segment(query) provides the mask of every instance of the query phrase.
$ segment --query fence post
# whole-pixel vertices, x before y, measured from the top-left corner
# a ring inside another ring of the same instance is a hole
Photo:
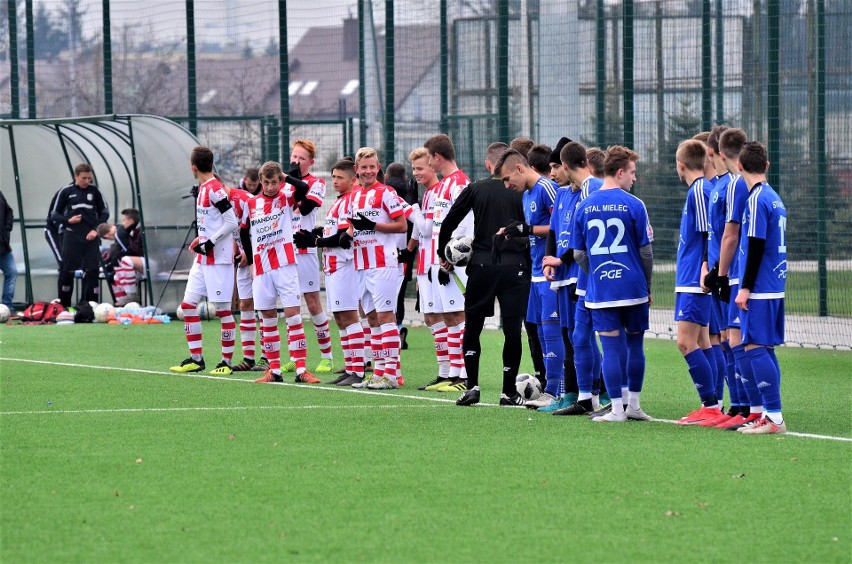
[[[624,96],[623,100],[624,116],[624,145],[630,148],[634,149],[634,39],[633,0],[624,0],[623,5],[623,88]]]
[[[779,48],[780,42],[779,38],[780,32],[780,2],[769,1],[767,5],[767,38],[768,60],[767,89],[768,152],[770,160],[773,164],[768,173],[768,181],[780,193],[780,165],[783,158],[780,152],[780,133],[781,129],[780,116],[780,59]]]
[[[596,142],[603,147],[607,146],[606,133],[606,27],[604,0],[597,0],[596,11],[596,103]]]
[[[194,0],[186,0],[186,7],[187,56],[187,64],[188,128],[193,135],[197,135],[197,95],[196,72],[195,32],[194,21]]]
[[[448,133],[448,123],[447,116],[449,112],[448,84],[449,74],[449,46],[447,12],[447,0],[440,0],[440,93],[440,129],[442,133]]]
[[[289,163],[290,131],[289,94],[289,67],[288,44],[287,5],[286,0],[279,0],[278,4],[279,22],[279,70],[280,74],[279,95],[280,116],[281,120],[279,139],[280,158],[287,158]]]
[[[827,297],[828,292],[827,259],[827,185],[828,167],[826,151],[826,124],[825,107],[826,101],[825,16],[825,0],[815,0],[816,6],[816,65],[817,69],[816,92],[816,137],[815,141],[817,192],[817,212],[818,216],[817,231],[818,291],[819,316],[825,316],[829,315]]]
[[[366,77],[365,32],[364,28],[365,22],[365,13],[364,4],[365,0],[358,0],[358,24],[359,28],[358,37],[359,52],[358,56],[359,66],[359,147],[365,147],[367,143],[366,104],[366,87],[365,83]]]
[[[499,140],[508,143],[510,139],[509,114],[509,74],[508,70],[509,60],[508,46],[509,40],[509,0],[497,0],[497,115],[498,119],[497,130],[497,136]]]
[[[17,36],[17,2],[7,2],[9,27],[10,78],[11,118],[16,119],[20,118],[19,67]]]
[[[702,82],[701,105],[702,109],[701,114],[702,131],[709,131],[712,125],[712,57],[711,44],[712,40],[711,35],[711,11],[710,0],[703,0],[702,5],[702,33],[701,56]]]
[[[724,27],[723,0],[715,0],[716,14],[715,44],[716,60],[716,123],[721,124],[724,120]]]
[[[103,65],[104,75],[103,79],[104,93],[104,111],[107,115],[113,113],[112,67],[110,7],[110,0],[103,0],[102,5],[103,18],[102,22],[103,50]]]
[[[395,95],[394,32],[394,5],[393,0],[385,0],[385,95],[384,130],[384,155],[386,166],[394,161],[395,149]]]
[[[37,114],[36,109],[37,102],[36,97],[35,65],[34,17],[33,14],[33,0],[26,0],[25,4],[27,39],[27,78],[28,100],[28,119],[35,119]]]

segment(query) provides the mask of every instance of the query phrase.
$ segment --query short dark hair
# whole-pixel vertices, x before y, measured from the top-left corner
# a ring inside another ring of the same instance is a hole
[[[432,156],[436,154],[441,156],[445,159],[451,161],[455,161],[455,150],[452,140],[445,134],[441,133],[431,137],[423,144]]]
[[[121,214],[127,217],[135,223],[139,223],[140,219],[140,215],[138,210],[133,208],[126,208],[128,209],[121,210]]]
[[[255,181],[259,180],[259,173],[257,168],[251,167],[252,168],[247,168],[244,176],[250,180]]]
[[[541,174],[549,174],[550,170],[550,162],[549,157],[552,152],[552,148],[544,144],[537,144],[530,149],[527,155],[527,159],[531,168],[532,168]]]
[[[494,142],[489,145],[486,150],[486,154],[485,159],[490,163],[495,164],[505,152],[509,150],[509,146],[502,142]]]
[[[720,150],[719,141],[722,133],[728,129],[728,126],[722,125],[714,125],[711,130],[709,135],[706,141],[707,145],[716,153],[719,154]]]
[[[630,161],[639,161],[639,154],[624,146],[615,145],[608,147],[604,163],[604,172],[606,176],[614,177],[620,169],[625,169]]]
[[[706,145],[700,141],[695,139],[691,139],[682,142],[678,147],[676,154],[676,160],[683,163],[688,170],[695,171],[703,171],[707,156]]]
[[[76,176],[84,172],[92,173],[93,170],[90,164],[86,163],[81,163],[76,165],[74,169],[74,175]]]
[[[212,172],[214,158],[212,150],[205,146],[195,146],[191,153],[190,160],[191,164],[197,168],[199,172],[207,173]]]
[[[599,147],[591,147],[586,150],[586,159],[593,175],[599,178],[604,176],[604,163],[606,156],[606,152]]]
[[[511,149],[503,153],[495,164],[494,169],[494,174],[500,176],[502,170],[507,163],[512,164],[518,162],[528,167],[529,163],[524,155],[513,149]]]
[[[587,150],[582,144],[575,142],[570,142],[563,147],[560,153],[560,159],[569,169],[574,170],[582,167],[587,166]]]
[[[765,174],[768,163],[768,154],[765,146],[759,142],[753,141],[744,143],[738,158],[743,171],[753,174]]]
[[[349,158],[343,158],[335,163],[332,168],[332,171],[336,170],[340,170],[354,176],[356,174],[354,161]]]
[[[511,149],[516,151],[526,158],[530,150],[535,144],[533,140],[527,137],[516,137],[511,141],[509,145]]]
[[[710,134],[710,132],[706,131],[699,133],[692,137],[693,140],[697,140],[702,142],[706,144]]]
[[[405,178],[406,171],[405,166],[397,162],[392,162],[386,169],[386,178]]]
[[[720,153],[730,159],[737,158],[747,140],[747,136],[743,130],[739,128],[728,128],[719,136],[719,145]]]

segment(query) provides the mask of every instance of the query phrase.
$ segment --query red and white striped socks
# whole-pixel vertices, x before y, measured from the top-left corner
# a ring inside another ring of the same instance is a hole
[[[430,326],[430,330],[434,338],[436,357],[439,368],[439,376],[443,378],[449,377],[450,367],[450,361],[447,344],[448,329],[446,325],[442,320]]]
[[[462,352],[462,342],[465,324],[462,322],[457,325],[448,328],[448,334],[447,338],[450,366],[449,377],[454,378],[464,377],[462,373],[464,366],[464,358]]]
[[[383,375],[389,379],[396,381],[399,375],[400,359],[400,337],[397,325],[394,323],[385,323],[378,329],[381,331],[382,357],[384,361],[382,369]]]
[[[278,328],[278,318],[277,316],[269,318],[262,317],[262,344],[263,350],[269,364],[271,371],[275,374],[281,374],[280,353],[280,336]]]
[[[324,311],[319,314],[311,317],[315,331],[322,358],[333,359],[331,340],[331,334],[327,316]]]
[[[343,333],[345,337],[344,346],[344,356],[346,357],[348,350],[348,363],[345,367],[346,370],[359,376],[363,376],[365,359],[364,354],[364,350],[363,329],[360,323],[354,323],[344,329]]]
[[[256,315],[254,310],[249,311],[240,311],[240,320],[239,329],[243,359],[248,360],[254,360],[256,352]]]
[[[306,357],[307,353],[306,338],[300,313],[286,319],[288,334],[288,345],[290,357],[296,364],[296,371],[297,375],[303,374],[306,370]]]
[[[184,315],[185,332],[191,358],[196,361],[201,360],[202,356],[202,339],[201,324],[197,304],[191,304],[184,301],[181,305]]]
[[[230,309],[218,310],[216,314],[221,323],[221,331],[222,359],[231,367],[235,344],[236,325],[234,316]]]

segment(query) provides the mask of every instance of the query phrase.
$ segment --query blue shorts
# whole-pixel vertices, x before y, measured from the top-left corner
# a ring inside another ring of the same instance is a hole
[[[592,327],[592,320],[590,310],[585,307],[585,296],[579,296],[574,308],[574,324],[575,328],[581,325]]]
[[[736,297],[739,291],[739,285],[731,285],[730,303],[722,305],[728,305],[728,320],[727,327],[738,329],[741,327],[741,311],[737,306],[735,302]]]
[[[629,333],[637,333],[646,331],[649,327],[649,303],[645,303],[629,306],[595,309],[590,309],[592,319],[593,327],[596,332],[604,332],[624,329]]]
[[[700,293],[696,293],[676,292],[674,320],[692,322],[706,327],[709,324],[711,316],[711,301],[712,297],[708,294]]]
[[[747,305],[748,311],[741,311],[742,344],[774,346],[783,344],[785,333],[785,298],[762,300],[749,299]]]
[[[559,316],[557,304],[557,292],[551,289],[549,280],[541,282],[532,282],[530,289],[526,321],[532,323],[539,325],[547,321],[555,322],[559,322]]]
[[[557,296],[558,313],[559,315],[561,327],[566,329],[573,330],[575,322],[574,321],[574,317],[575,303],[573,302],[571,297],[573,286],[561,286],[556,290]]]
[[[726,318],[727,306],[728,305],[715,296],[711,295],[711,311],[709,329],[709,333],[712,335],[719,335],[721,331],[727,328]]]

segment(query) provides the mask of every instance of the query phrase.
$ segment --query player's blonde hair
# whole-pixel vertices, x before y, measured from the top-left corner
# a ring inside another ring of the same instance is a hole
[[[627,168],[629,162],[634,162],[638,161],[640,157],[638,153],[626,147],[618,145],[608,147],[604,164],[604,172],[606,176],[615,177],[619,170]]]
[[[311,159],[314,159],[316,154],[316,146],[314,142],[310,140],[306,139],[297,139],[293,144],[293,148],[300,147],[307,151]]]
[[[409,162],[413,162],[421,158],[427,157],[429,156],[429,152],[426,148],[421,146],[416,148],[409,153],[408,158]]]
[[[260,167],[259,172],[260,177],[269,179],[270,178],[279,178],[283,177],[283,172],[281,166],[278,162],[272,161],[267,161]]]
[[[357,152],[355,157],[355,161],[356,165],[363,159],[370,158],[378,158],[377,152],[374,148],[370,147],[361,147]]]

